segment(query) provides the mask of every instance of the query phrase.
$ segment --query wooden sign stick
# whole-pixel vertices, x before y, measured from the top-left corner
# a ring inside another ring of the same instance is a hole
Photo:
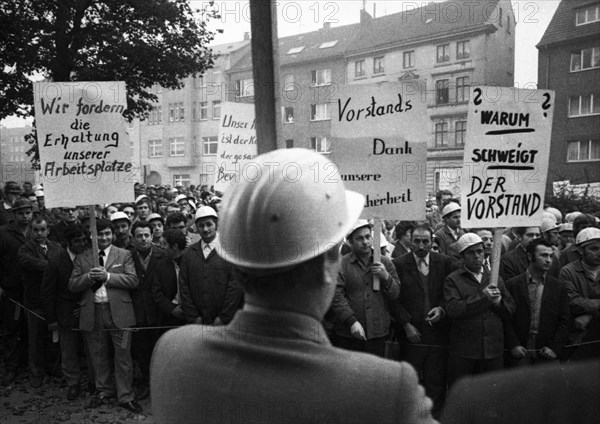
[[[374,220],[374,224],[373,231],[374,231],[373,262],[381,262],[381,250],[380,246],[381,232],[381,220],[377,218]],[[373,274],[373,291],[380,291],[380,281],[378,275]]]
[[[99,267],[99,261],[98,238],[97,233],[96,220],[95,205],[89,205],[90,223],[90,229],[92,244],[93,259],[94,263],[94,267]]]
[[[500,261],[502,245],[502,239],[504,228],[494,228],[493,245],[491,264],[490,286],[497,287],[499,272]]]

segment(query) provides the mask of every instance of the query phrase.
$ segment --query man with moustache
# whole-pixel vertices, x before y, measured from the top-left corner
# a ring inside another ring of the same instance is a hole
[[[110,216],[110,221],[114,228],[114,238],[115,236],[114,245],[117,247],[130,250],[134,248],[130,230],[131,228],[131,220],[129,216],[124,212],[116,212]]]
[[[75,207],[60,207],[61,215],[61,221],[50,228],[48,239],[59,243],[63,248],[66,247],[66,242],[64,234],[67,227],[72,225],[81,223],[79,216],[79,209]]]
[[[241,306],[242,292],[234,273],[234,267],[223,259],[218,236],[218,220],[217,213],[210,206],[201,206],[195,213],[195,224],[201,237],[200,241],[194,244],[184,253],[179,274],[179,287],[181,303],[187,322],[208,325],[224,325],[231,321],[237,310]]]
[[[541,237],[540,227],[516,227],[514,231],[519,242],[518,246],[501,257],[499,274],[502,279],[506,281],[523,273],[529,265],[529,262],[526,251],[527,245],[534,240]]]
[[[403,359],[414,366],[426,391],[427,396],[431,398],[434,404],[432,415],[438,419],[443,404],[446,386],[446,372],[449,323],[444,308],[443,285],[444,279],[453,271],[452,260],[448,257],[431,251],[431,231],[428,226],[420,225],[413,229],[411,237],[411,252],[394,259],[393,262],[402,285],[399,298],[391,303],[392,314],[398,323],[404,352]]]
[[[450,256],[455,255],[456,253],[453,248],[454,243],[465,233],[460,227],[461,213],[461,207],[458,203],[451,201],[442,209],[442,217],[445,224],[434,233],[438,240],[439,249],[439,253]]]
[[[483,267],[486,272],[491,272],[491,265],[493,246],[493,234],[492,230],[488,229],[480,229],[474,232],[482,239],[483,244],[484,254]]]
[[[463,258],[463,266],[447,276],[444,282],[444,294],[446,309],[451,325],[449,349],[448,376],[448,384],[449,388],[456,380],[466,375],[482,373],[502,369],[504,344],[503,333],[503,321],[510,318],[516,307],[501,277],[495,286],[490,285],[490,273],[483,269],[484,250],[482,238],[472,233],[467,233],[459,239],[456,248]]]

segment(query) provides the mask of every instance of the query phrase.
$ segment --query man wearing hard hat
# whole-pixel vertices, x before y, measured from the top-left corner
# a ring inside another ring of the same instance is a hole
[[[497,285],[490,285],[490,273],[483,268],[484,254],[483,240],[476,234],[468,233],[462,236],[455,245],[463,260],[463,266],[447,276],[444,282],[444,295],[447,313],[451,323],[448,370],[448,387],[462,376],[498,370],[503,368],[503,351],[504,347],[503,320],[508,320],[514,312],[515,308],[514,302],[502,279],[498,277]]]
[[[246,304],[227,327],[187,326],[168,332],[159,341],[154,353],[152,371],[153,416],[156,422],[196,422],[213,423],[234,420],[241,422],[314,422],[433,423],[430,413],[431,403],[418,383],[416,374],[410,365],[332,347],[321,322],[330,305],[336,286],[340,243],[359,217],[364,203],[363,196],[345,190],[339,174],[334,175],[333,182],[314,180],[314,166],[321,168],[331,163],[324,157],[306,149],[277,150],[254,158],[257,175],[230,186],[225,197],[220,221],[222,253],[226,260],[239,268]],[[290,178],[286,172],[292,166],[298,171],[295,178]]]
[[[352,252],[342,257],[336,290],[332,304],[332,308],[336,318],[335,329],[335,345],[342,348],[375,354],[384,357],[385,341],[389,333],[390,317],[388,302],[397,299],[400,292],[400,284],[396,270],[390,259],[382,255],[381,262],[373,262],[373,243],[371,225],[367,220],[361,219],[354,224],[347,237]],[[378,275],[381,283],[380,289],[376,290],[373,285],[373,275]]]
[[[600,357],[600,344],[596,342],[600,339],[600,229],[593,227],[582,229],[577,235],[575,244],[582,259],[574,261],[562,268],[559,279],[566,286],[569,298],[571,317],[569,344],[596,341],[592,344],[586,344],[570,350],[571,359],[596,358]]]
[[[230,322],[240,305],[242,297],[242,292],[234,273],[234,266],[223,259],[223,255],[218,254],[222,248],[219,242],[217,213],[210,206],[202,206],[195,212],[195,225],[202,239],[190,247],[184,254],[181,263],[179,278],[180,299],[187,322],[208,325],[222,325]]]
[[[453,252],[451,246],[465,233],[460,227],[461,211],[461,207],[457,202],[451,201],[442,209],[442,218],[445,224],[433,234],[438,238],[439,253],[450,256]]]

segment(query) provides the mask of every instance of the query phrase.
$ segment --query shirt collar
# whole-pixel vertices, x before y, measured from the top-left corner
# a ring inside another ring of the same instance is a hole
[[[546,276],[546,272],[544,272],[542,276],[541,281],[536,281],[531,274],[528,269],[526,271],[526,275],[528,284],[535,284],[537,285],[538,283],[543,285],[545,284]]]
[[[413,256],[417,264],[418,265],[421,259],[423,259],[424,260],[426,265],[429,266],[430,262],[430,253],[429,253],[423,258],[421,258],[415,254],[413,252]]]
[[[112,247],[112,244],[110,245],[106,248],[103,250],[106,258],[108,258],[110,251]]]
[[[205,243],[201,238],[201,247],[203,251],[207,245],[210,246],[212,247],[210,248],[215,248],[218,246],[220,246],[219,238],[219,234],[217,233],[216,237],[209,243]]]
[[[484,273],[483,271],[483,267],[481,268],[479,273],[475,273],[467,268],[466,266],[463,266],[463,268],[466,272],[470,274],[479,282],[481,282]]]
[[[75,261],[74,260],[76,256],[76,254],[71,251],[69,247],[67,247],[67,252],[71,260],[71,261]]]

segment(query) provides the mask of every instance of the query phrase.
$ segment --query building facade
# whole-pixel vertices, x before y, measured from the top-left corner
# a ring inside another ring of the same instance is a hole
[[[32,169],[30,160],[26,153],[32,147],[26,140],[26,136],[32,133],[32,126],[9,128],[0,126],[0,182],[3,183],[7,181],[15,181],[21,184],[27,181],[35,184],[36,178],[36,172]]]
[[[573,185],[584,185],[600,182],[600,2],[583,0],[562,0],[542,38],[538,46],[538,85],[540,89],[555,90],[555,104],[551,142],[547,193],[552,194],[552,182],[567,181]]]

